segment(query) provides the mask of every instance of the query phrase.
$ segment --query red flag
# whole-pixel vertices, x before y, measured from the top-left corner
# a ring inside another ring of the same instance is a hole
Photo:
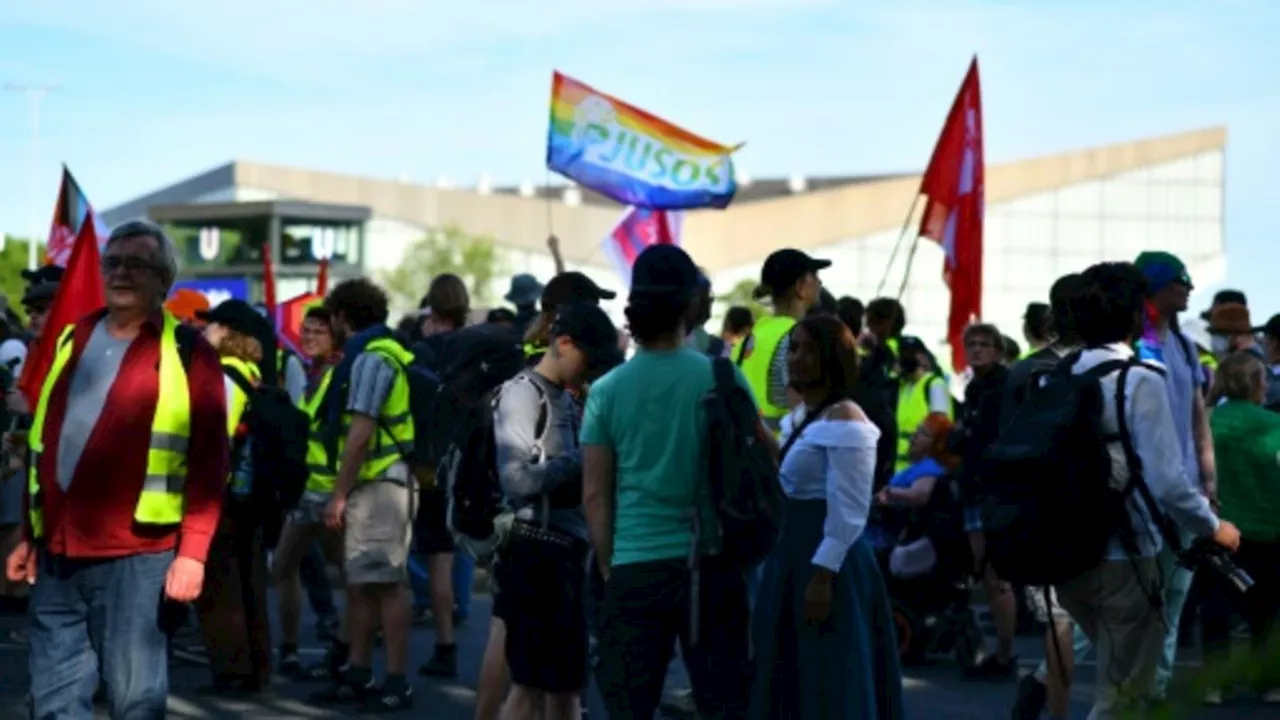
[[[274,274],[274,270],[269,243],[264,241],[261,254],[263,266],[263,293],[264,303],[270,315],[274,316],[276,309],[276,286]]]
[[[974,57],[949,114],[922,181],[920,192],[928,198],[918,234],[938,242],[945,251],[944,278],[951,292],[948,332],[954,370],[960,371],[966,366],[962,337],[965,328],[982,315],[984,178],[983,141],[978,62]]]
[[[44,382],[52,362],[55,342],[64,328],[104,305],[104,291],[97,233],[91,212],[83,223],[70,253],[65,272],[40,336],[32,345],[25,363],[18,385],[33,409],[36,405]]]
[[[329,262],[328,258],[324,258],[319,261],[319,268],[315,293],[322,297],[326,295],[327,291],[328,280]]]

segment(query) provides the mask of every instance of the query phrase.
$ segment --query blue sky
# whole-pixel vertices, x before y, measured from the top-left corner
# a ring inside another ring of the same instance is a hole
[[[1280,3],[1273,0],[1200,2],[902,2],[798,0],[474,0],[467,2],[420,0],[63,0],[55,2],[0,0],[0,81],[61,84],[43,103],[37,223],[44,232],[55,191],[58,162],[67,161],[95,205],[104,208],[235,158],[429,182],[441,176],[464,185],[486,172],[497,182],[542,181],[550,74],[554,67],[725,143],[747,140],[738,162],[753,176],[919,170],[924,164],[971,53],[980,54],[989,163],[1218,124],[1228,125],[1227,230],[1230,284],[1244,288],[1262,316],[1280,309],[1280,283],[1273,282],[1269,204],[1277,201],[1268,169],[1280,163],[1280,43]],[[30,125],[25,97],[4,92],[0,110],[0,228],[15,235],[28,232]]]

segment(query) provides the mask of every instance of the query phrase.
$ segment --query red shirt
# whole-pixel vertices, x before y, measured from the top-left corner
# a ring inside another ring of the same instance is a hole
[[[97,423],[91,432],[67,491],[63,491],[56,479],[58,448],[72,374],[97,323],[106,315],[104,309],[82,318],[74,327],[72,354],[49,396],[44,429],[44,452],[40,455],[37,471],[42,493],[45,541],[50,552],[68,557],[107,558],[159,552],[176,548],[178,555],[205,561],[220,516],[228,474],[229,456],[223,376],[217,354],[202,337],[196,339],[187,376],[190,395],[190,421],[184,517],[179,526],[161,527],[136,524],[133,519],[145,475],[152,423],[159,395],[160,315],[150,318],[128,346]]]

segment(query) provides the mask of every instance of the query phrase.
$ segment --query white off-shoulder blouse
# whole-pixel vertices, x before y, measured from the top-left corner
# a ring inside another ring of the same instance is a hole
[[[828,505],[822,540],[813,557],[813,564],[838,573],[848,551],[865,530],[871,503],[880,429],[867,420],[840,420],[821,418],[809,424],[788,451],[780,471],[781,486],[788,497],[801,500],[825,499]],[[805,417],[805,407],[800,407],[782,419],[781,441],[784,445]]]

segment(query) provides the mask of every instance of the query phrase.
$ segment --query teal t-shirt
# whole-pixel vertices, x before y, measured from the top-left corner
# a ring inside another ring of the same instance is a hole
[[[706,470],[706,419],[703,401],[714,386],[710,357],[690,348],[666,351],[639,350],[631,360],[613,370],[590,387],[581,430],[581,444],[609,447],[615,454],[616,505],[613,566],[687,557],[692,536],[692,513],[697,497],[700,514],[703,552],[715,552],[718,533]],[[748,388],[745,378],[734,368],[740,386]]]

